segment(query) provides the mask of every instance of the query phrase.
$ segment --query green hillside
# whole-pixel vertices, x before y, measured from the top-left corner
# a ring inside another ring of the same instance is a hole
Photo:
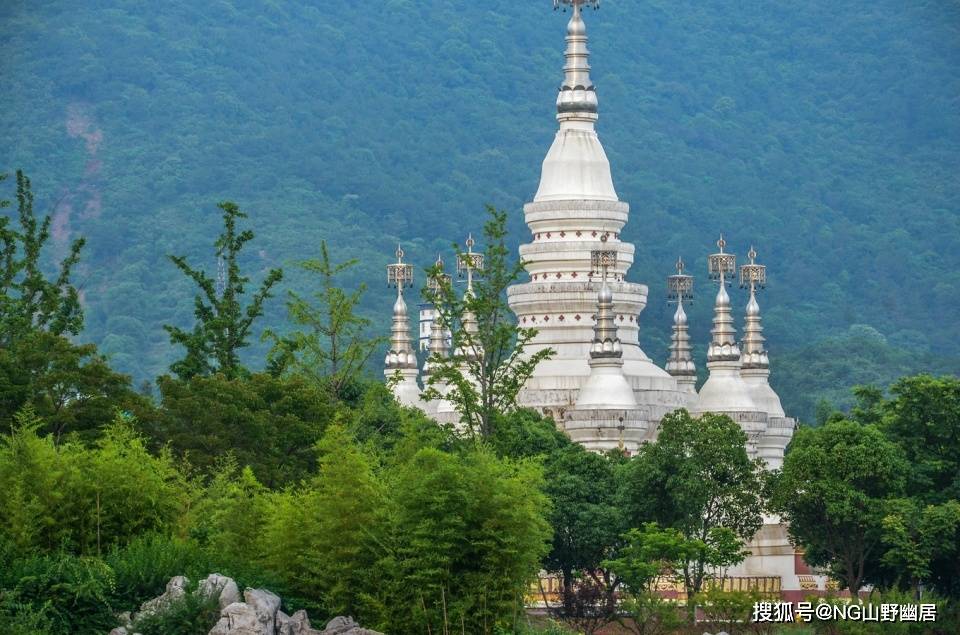
[[[146,380],[163,371],[176,355],[160,325],[192,320],[192,289],[164,255],[185,254],[196,264],[216,265],[211,245],[220,221],[215,202],[229,197],[249,213],[257,235],[246,266],[260,272],[315,255],[324,238],[338,259],[357,254],[363,261],[343,283],[371,285],[364,309],[386,329],[392,297],[382,289],[383,268],[398,240],[419,266],[480,225],[484,202],[510,210],[514,241],[527,240],[520,207],[536,190],[539,165],[554,133],[553,102],[561,74],[565,16],[550,13],[549,2],[390,0],[381,3],[189,2],[139,3],[119,0],[32,3],[11,0],[0,4],[0,169],[23,167],[34,180],[39,206],[55,214],[54,235],[63,250],[72,235],[88,236],[81,281],[87,321],[84,337],[111,355],[115,368]],[[718,0],[610,2],[587,18],[601,108],[600,130],[620,197],[633,207],[624,237],[638,246],[631,278],[650,285],[650,304],[641,318],[644,349],[658,362],[664,359],[672,310],[662,301],[663,279],[680,253],[698,276],[698,300],[689,315],[701,358],[708,335],[712,292],[705,281],[705,260],[720,230],[740,256],[754,243],[769,271],[770,286],[760,299],[778,387],[788,410],[810,420],[817,399],[849,394],[846,383],[888,380],[920,370],[960,371],[960,85],[960,3],[935,1],[729,3]],[[281,299],[274,299],[263,322],[282,329],[285,317]],[[301,290],[304,282],[291,267],[284,284]],[[744,295],[733,293],[740,325]]]

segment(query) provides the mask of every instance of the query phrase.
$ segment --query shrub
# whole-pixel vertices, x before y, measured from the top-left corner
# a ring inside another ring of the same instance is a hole
[[[48,620],[49,632],[56,635],[71,635],[78,633],[109,632],[116,624],[111,598],[114,587],[114,573],[101,559],[90,557],[80,557],[61,552],[52,555],[38,556],[14,561],[8,575],[17,581],[12,592],[13,600],[27,610],[27,618],[40,622],[44,619]]]
[[[115,604],[123,610],[133,609],[146,600],[161,594],[170,578],[182,574],[193,580],[199,580],[214,571],[207,554],[195,541],[183,540],[154,534],[140,537],[123,547],[113,550],[105,559],[115,574]]]
[[[197,593],[195,584],[184,596],[170,603],[164,610],[138,618],[134,623],[131,632],[136,632],[145,635],[206,635],[219,619],[220,612],[216,596],[207,596]]]

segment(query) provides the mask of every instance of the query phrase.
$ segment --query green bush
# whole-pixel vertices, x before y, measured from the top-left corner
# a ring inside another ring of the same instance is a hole
[[[112,600],[115,582],[113,571],[101,559],[90,557],[80,557],[61,552],[52,555],[36,556],[13,562],[7,577],[17,580],[10,593],[12,601],[20,605],[26,619],[45,625],[52,635],[72,635],[80,633],[107,632],[117,625]]]
[[[0,591],[0,635],[53,635],[53,623],[47,615],[46,606],[36,607],[31,604],[25,604],[17,601],[10,592]]]
[[[19,414],[10,434],[0,437],[0,535],[13,543],[20,553],[53,552],[62,549],[85,555],[105,553],[112,547],[124,544],[144,533],[172,529],[185,506],[187,486],[169,454],[150,455],[130,420],[120,415],[103,430],[103,436],[92,449],[75,443],[55,444],[52,436],[40,436],[37,431],[43,423],[28,409]]]
[[[162,594],[170,578],[182,574],[193,580],[199,580],[214,571],[207,554],[195,541],[183,540],[153,534],[137,538],[128,545],[114,550],[105,559],[116,575],[114,597],[121,610],[132,610],[144,601]]]
[[[219,619],[220,612],[216,595],[208,597],[196,592],[197,585],[188,588],[188,592],[182,597],[172,602],[162,611],[141,617],[134,622],[132,631],[146,635],[206,635]]]

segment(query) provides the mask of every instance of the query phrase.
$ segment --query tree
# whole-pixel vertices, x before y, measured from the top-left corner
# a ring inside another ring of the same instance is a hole
[[[957,500],[937,505],[920,506],[916,499],[900,499],[891,501],[882,520],[882,539],[885,546],[881,561],[895,573],[894,586],[907,585],[913,592],[915,599],[920,599],[921,586],[925,584],[950,597],[956,597],[960,586],[960,504]]]
[[[78,291],[71,281],[72,272],[78,263],[84,239],[77,239],[69,247],[68,255],[61,261],[56,277],[48,278],[44,271],[44,255],[50,238],[51,216],[36,219],[31,181],[20,170],[15,175],[19,227],[12,228],[8,217],[0,217],[0,419],[9,420],[28,404],[42,421],[41,432],[53,432],[57,443],[67,432],[80,432],[88,439],[95,438],[104,424],[111,420],[115,407],[142,413],[149,409],[147,402],[131,391],[129,378],[114,372],[92,344],[76,345],[66,337],[80,333],[84,321]],[[9,202],[0,200],[0,207],[9,207]]]
[[[230,379],[246,374],[239,358],[239,350],[248,345],[247,339],[254,320],[262,315],[264,301],[271,297],[270,291],[282,278],[282,269],[271,269],[245,309],[240,304],[250,278],[241,274],[237,258],[244,245],[255,237],[248,229],[238,233],[237,220],[246,217],[236,204],[226,201],[217,205],[223,212],[224,230],[215,243],[218,258],[222,258],[225,268],[223,281],[215,280],[202,271],[191,267],[183,256],[170,256],[170,260],[200,289],[194,300],[196,323],[192,331],[186,331],[176,326],[164,325],[165,330],[170,334],[170,342],[186,347],[186,357],[170,366],[171,370],[183,379],[221,372]]]
[[[498,414],[513,411],[517,406],[517,395],[540,362],[553,356],[553,349],[545,348],[527,355],[526,348],[537,334],[536,328],[520,328],[513,319],[506,301],[506,289],[518,280],[525,268],[522,262],[509,263],[506,241],[506,213],[487,205],[489,217],[483,228],[487,244],[483,255],[483,274],[461,298],[456,295],[450,282],[435,265],[427,274],[435,284],[424,289],[424,298],[435,307],[437,318],[452,331],[453,356],[447,357],[431,357],[432,371],[423,394],[424,401],[443,398],[452,403],[471,433],[484,439],[492,435]],[[469,263],[470,269],[478,269],[476,255],[456,247],[458,259]]]
[[[926,374],[899,379],[890,389],[892,399],[879,402],[876,407],[882,420],[881,426],[887,437],[901,447],[910,466],[908,474],[908,491],[923,503],[936,504],[952,500],[960,500],[960,378],[947,376],[936,378]]]
[[[761,461],[748,458],[745,446],[746,434],[727,416],[708,413],[695,420],[686,410],[679,410],[664,417],[655,443],[643,446],[626,468],[625,501],[634,526],[653,521],[663,528],[676,530],[688,541],[695,541],[699,548],[683,552],[682,577],[691,610],[712,568],[733,564],[740,552],[731,549],[731,535],[737,544],[750,539],[762,525],[762,494],[763,470]]]
[[[514,627],[517,615],[523,613],[523,598],[536,576],[551,533],[543,513],[548,504],[542,490],[543,472],[535,462],[499,459],[487,448],[470,443],[460,451],[446,452],[436,448],[423,448],[390,473],[395,518],[393,547],[387,552],[381,566],[392,571],[396,594],[382,604],[400,603],[389,612],[395,617],[386,632],[447,632],[492,633],[503,627]]]
[[[229,379],[221,375],[206,377],[198,376],[186,381],[168,377],[159,378],[161,409],[157,420],[148,429],[158,444],[169,444],[172,450],[206,474],[213,472],[225,454],[231,453],[241,466],[250,466],[258,479],[269,487],[280,487],[298,482],[312,474],[316,466],[316,457],[313,447],[336,414],[329,394],[300,377],[274,377],[265,373],[257,373],[245,378]]]
[[[612,602],[616,584],[602,565],[603,561],[612,556],[622,534],[627,528],[627,521],[618,503],[614,461],[609,457],[593,453],[576,444],[572,443],[547,456],[545,463],[546,492],[552,503],[548,517],[554,530],[551,550],[545,559],[544,568],[562,573],[564,592],[572,592],[576,574],[592,579],[607,592],[606,603]]]
[[[338,399],[343,397],[348,386],[355,385],[371,355],[386,338],[364,336],[371,321],[355,313],[366,287],[362,283],[350,294],[334,284],[336,276],[357,264],[358,260],[353,259],[337,264],[331,263],[326,242],[322,240],[320,258],[300,262],[300,267],[319,276],[320,288],[314,295],[317,304],[312,304],[294,291],[288,291],[288,313],[293,323],[308,330],[291,332],[281,337],[272,331],[265,331],[264,338],[273,341],[270,365],[275,373],[290,372],[303,375],[315,383],[328,387]]]
[[[119,414],[106,428],[103,436],[92,448],[69,442],[56,448],[51,437],[38,434],[41,423],[29,407],[18,415],[9,435],[0,436],[0,542],[9,540],[22,552],[50,552],[62,550],[84,555],[105,553],[110,547],[125,544],[141,533],[170,531],[185,507],[185,483],[168,452],[155,457],[147,451],[144,440],[134,429],[134,420]]]
[[[867,568],[871,558],[879,558],[882,547],[882,523],[888,499],[902,494],[908,467],[899,449],[874,425],[862,425],[852,421],[832,419],[819,428],[799,428],[789,447],[781,473],[774,475],[770,486],[771,504],[787,524],[792,541],[804,549],[806,562],[814,566],[824,566],[854,594],[858,592],[869,572]]]
[[[375,471],[373,461],[357,445],[341,425],[332,425],[317,444],[319,473],[299,490],[275,496],[264,533],[268,566],[283,577],[292,590],[301,597],[318,600],[330,615],[352,615],[364,620],[370,614],[367,596],[383,583],[374,566],[383,550],[387,503],[387,491]]]
[[[79,261],[80,252],[86,241],[82,238],[76,239],[70,246],[67,256],[61,261],[57,276],[49,280],[43,271],[42,253],[50,237],[51,216],[47,215],[39,223],[33,208],[34,199],[29,178],[20,169],[16,173],[16,195],[18,206],[19,230],[12,229],[6,216],[0,217],[0,344],[7,348],[13,347],[18,341],[37,332],[46,332],[56,336],[78,334],[83,324],[83,316],[79,300],[79,293],[70,280],[73,269]],[[8,207],[8,201],[1,201],[0,207]]]
[[[620,621],[624,627],[639,635],[671,631],[681,624],[676,607],[665,601],[657,592],[658,583],[662,580],[671,583],[683,580],[682,570],[686,562],[697,557],[697,552],[705,546],[702,541],[685,538],[679,530],[672,528],[662,529],[655,523],[644,523],[642,527],[629,530],[623,537],[623,544],[616,558],[603,562],[604,566],[611,570],[621,582],[622,594],[621,608],[630,619]]]

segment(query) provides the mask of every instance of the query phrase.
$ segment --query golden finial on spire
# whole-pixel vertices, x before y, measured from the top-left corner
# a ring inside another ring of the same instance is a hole
[[[693,300],[693,276],[684,273],[685,265],[682,259],[678,257],[676,264],[677,273],[668,277],[668,301],[681,303]]]
[[[720,252],[708,256],[708,270],[710,278],[723,284],[728,284],[726,277],[736,274],[736,258],[734,254],[728,254],[724,250],[727,244],[721,232],[717,245]]]
[[[411,264],[402,262],[405,254],[401,246],[398,244],[395,254],[397,259],[395,263],[387,264],[387,280],[388,286],[398,288],[398,294],[402,294],[403,287],[412,287],[413,283],[413,267]]]
[[[766,267],[755,262],[757,253],[752,245],[747,255],[749,259],[749,263],[740,266],[740,288],[750,288],[752,294],[756,290],[764,288],[766,283]]]
[[[600,4],[600,0],[553,0],[553,7],[555,11],[563,4],[565,12],[565,6],[568,5],[573,6],[576,10],[583,5],[591,5],[595,9],[599,9]]]

